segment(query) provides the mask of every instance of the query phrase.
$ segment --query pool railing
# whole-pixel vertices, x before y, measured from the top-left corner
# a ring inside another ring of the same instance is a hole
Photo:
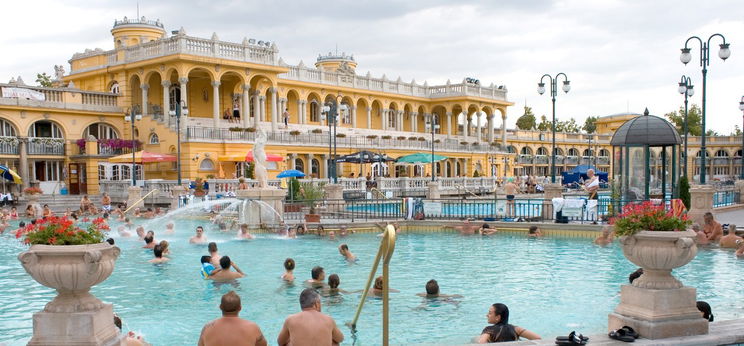
[[[713,207],[715,208],[734,205],[738,203],[740,197],[739,191],[735,190],[717,190],[713,195]]]

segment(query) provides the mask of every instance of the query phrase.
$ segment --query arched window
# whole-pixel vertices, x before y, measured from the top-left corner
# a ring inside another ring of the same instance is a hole
[[[152,133],[149,138],[148,143],[151,144],[159,144],[159,138],[157,134],[156,133]]]
[[[58,138],[63,138],[62,132],[58,125],[50,121],[45,121],[43,120],[35,122],[29,129],[28,134],[29,137]]]
[[[84,131],[83,134],[83,138],[86,139],[91,135],[97,139],[114,139],[118,138],[118,134],[116,130],[111,126],[107,124],[102,123],[90,124]]]
[[[608,150],[606,149],[600,149],[599,154],[599,156],[604,157],[609,157],[610,155]]]
[[[451,175],[451,166],[450,162],[445,162],[445,167],[443,176],[450,177]]]
[[[578,150],[574,148],[570,148],[568,151],[568,156],[578,156],[579,154]]]
[[[725,150],[721,149],[717,151],[716,152],[715,157],[722,158],[728,157],[728,153]]]
[[[734,156],[735,157],[741,158],[742,156],[742,150],[740,149],[741,150],[737,150]]]
[[[304,163],[302,159],[298,158],[297,157],[294,161],[294,169],[295,169],[304,173],[305,172]]]
[[[555,150],[555,155],[560,156],[564,155],[564,153],[562,149],[556,147]]]
[[[520,152],[521,155],[530,155],[532,154],[532,150],[528,147],[523,147]]]
[[[213,160],[207,158],[201,161],[199,166],[199,170],[204,171],[211,171],[215,170],[215,165]]]
[[[436,170],[433,175],[435,175],[444,176],[442,170],[440,161],[435,164],[435,170]]]
[[[120,94],[120,88],[118,82],[114,81],[111,85],[110,90],[110,92],[116,94]]]
[[[545,148],[543,147],[539,147],[537,151],[537,155],[546,155],[548,154],[548,150]]]
[[[455,163],[455,176],[460,176],[461,174],[461,165],[459,161]]]
[[[181,100],[181,93],[180,86],[175,85],[170,87],[169,92],[170,95],[169,100],[169,109],[172,110],[176,110],[176,106]]]
[[[320,167],[319,160],[316,159],[312,159],[311,162],[311,174],[316,177],[320,177],[319,176]]]
[[[589,149],[584,149],[583,154],[583,156],[592,156],[592,151]]]
[[[319,110],[320,110],[318,102],[316,100],[312,100],[310,104],[310,121],[313,122],[319,122]]]
[[[16,137],[17,133],[14,126],[11,123],[4,119],[0,119],[0,136],[7,137]]]

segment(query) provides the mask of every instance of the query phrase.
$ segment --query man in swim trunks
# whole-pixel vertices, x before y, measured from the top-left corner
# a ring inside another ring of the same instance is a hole
[[[504,190],[506,195],[507,205],[507,210],[506,212],[507,216],[514,215],[515,213],[515,196],[518,194],[519,190],[518,186],[514,183],[513,178],[508,178],[506,185],[504,186]]]
[[[223,256],[220,260],[220,271],[213,271],[207,278],[215,281],[220,282],[230,281],[235,279],[244,277],[246,275],[230,260],[229,256]],[[230,270],[231,266],[235,271]]]
[[[718,242],[721,237],[723,236],[723,232],[721,224],[715,221],[713,216],[711,212],[706,212],[704,215],[704,221],[703,230],[709,242]]]
[[[339,252],[347,261],[352,262],[356,261],[356,256],[349,250],[348,245],[344,243],[339,246]]]
[[[200,346],[220,345],[251,346],[266,346],[267,342],[263,335],[261,330],[257,324],[253,322],[239,318],[238,315],[242,307],[240,298],[233,290],[222,296],[220,307],[223,316],[206,324],[203,328],[201,332],[198,344]]]
[[[340,344],[344,340],[344,336],[337,326],[335,322],[331,317],[321,313],[321,304],[320,295],[313,288],[306,288],[300,295],[300,304],[302,311],[296,314],[291,315],[286,319],[277,339],[278,346],[284,346],[288,345],[297,346],[328,346]]]
[[[104,192],[102,195],[102,209],[106,212],[111,212],[111,199],[108,195],[108,194]]]
[[[196,244],[202,244],[207,242],[207,238],[204,234],[204,230],[202,226],[198,226],[196,229],[196,235],[192,237],[189,239],[189,243]]]

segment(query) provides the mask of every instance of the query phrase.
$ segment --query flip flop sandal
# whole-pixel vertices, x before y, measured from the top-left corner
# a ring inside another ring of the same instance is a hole
[[[618,330],[611,331],[608,335],[611,339],[613,339],[625,342],[634,342],[635,338],[631,336],[626,334],[626,330],[622,329],[618,329]]]
[[[575,331],[573,331],[567,336],[560,336],[556,337],[555,343],[558,345],[564,345],[568,346],[575,345],[585,345],[589,339],[589,338],[582,335],[581,334],[577,335]]]
[[[625,334],[634,338],[634,339],[638,339],[639,338],[639,334],[632,328],[628,326],[624,326],[620,329],[625,330]]]

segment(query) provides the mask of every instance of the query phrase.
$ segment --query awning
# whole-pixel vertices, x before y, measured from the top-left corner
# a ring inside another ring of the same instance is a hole
[[[440,161],[447,159],[447,157],[439,155],[428,153],[417,153],[399,157],[397,160],[397,164],[427,164]]]
[[[174,162],[178,159],[173,155],[154,153],[143,151],[139,151],[135,153],[134,158],[135,163],[143,163],[166,162]],[[130,154],[125,154],[109,158],[108,162],[117,163],[130,163],[133,161],[131,152]]]

